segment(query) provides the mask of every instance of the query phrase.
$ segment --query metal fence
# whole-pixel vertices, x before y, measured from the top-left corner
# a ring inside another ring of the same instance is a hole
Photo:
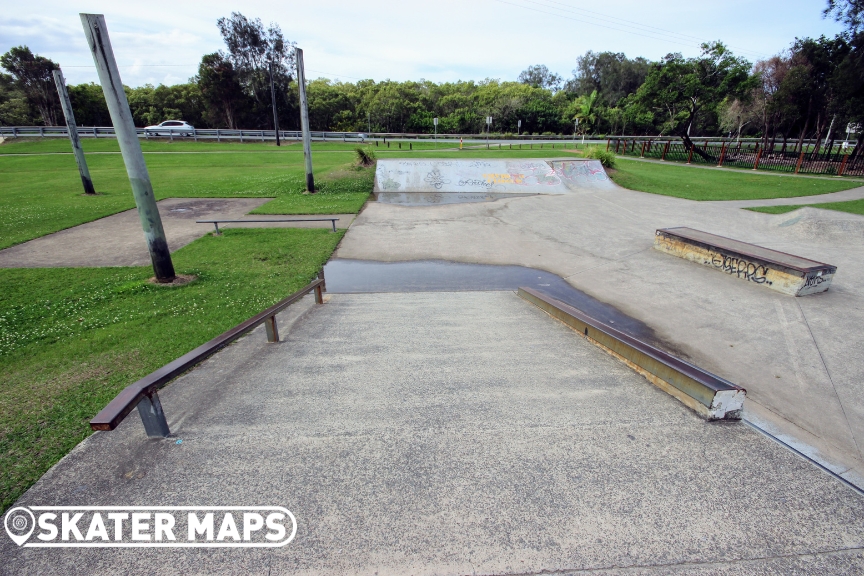
[[[775,144],[765,148],[760,142],[712,141],[695,142],[689,149],[682,140],[659,140],[628,138],[607,139],[607,149],[619,155],[722,167],[732,167],[756,170],[766,170],[799,174],[811,174],[841,176],[864,176],[864,155],[851,156],[852,148],[843,149],[840,144],[829,147],[821,147],[817,150],[812,143],[807,143],[801,151],[790,150],[786,145]]]

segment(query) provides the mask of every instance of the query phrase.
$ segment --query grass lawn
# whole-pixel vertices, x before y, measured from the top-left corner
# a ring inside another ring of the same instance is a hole
[[[705,169],[679,165],[644,162],[617,157],[616,169],[610,176],[620,186],[634,190],[700,201],[765,199],[796,197],[823,194],[854,188],[862,185],[861,181],[834,180],[789,176]]]
[[[90,433],[88,421],[127,385],[257,313],[308,283],[331,255],[343,233],[317,229],[268,229],[226,229],[222,237],[205,236],[173,254],[177,272],[198,275],[198,280],[178,288],[159,287],[146,282],[154,273],[149,267],[122,268],[0,269],[0,436],[0,511],[6,508],[52,465]]]
[[[305,181],[302,147],[295,142],[278,148],[274,144],[250,143],[212,143],[143,141],[142,145],[157,199],[187,197],[273,197],[273,201],[255,210],[257,214],[313,214],[357,213],[369,197],[372,187],[372,169],[358,170],[354,167],[356,143],[315,143],[312,150],[318,194],[304,195]],[[67,141],[59,139],[6,140],[0,147],[0,170],[0,249],[135,207],[129,182],[116,141],[111,138],[82,141],[98,196],[83,196],[77,169]],[[411,155],[415,157],[543,157],[548,155],[548,146],[542,150],[477,149],[460,151],[422,142],[422,149],[412,151],[366,144],[382,158]]]
[[[859,215],[864,215],[864,200],[857,200],[849,201],[806,205],[807,207],[841,211]],[[781,214],[790,212],[805,206],[805,205],[787,205],[789,206],[770,206],[746,208],[749,210],[772,214]]]

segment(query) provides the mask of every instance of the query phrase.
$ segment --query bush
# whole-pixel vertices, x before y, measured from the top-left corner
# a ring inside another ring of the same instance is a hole
[[[599,146],[588,146],[584,154],[584,158],[598,159],[605,168],[614,168],[616,159],[615,153],[606,150]]]
[[[374,151],[370,148],[357,147],[355,150],[357,156],[358,164],[362,166],[368,167],[374,165],[377,159]]]

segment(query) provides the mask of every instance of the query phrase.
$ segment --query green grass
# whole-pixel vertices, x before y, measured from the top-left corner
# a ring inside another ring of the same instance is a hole
[[[372,170],[354,170],[356,144],[314,143],[313,151],[316,184],[321,190],[315,195],[304,195],[305,177],[302,148],[295,143],[277,148],[274,144],[248,143],[144,142],[142,146],[157,199],[195,197],[273,197],[273,201],[255,210],[256,214],[305,214],[358,213],[372,190]],[[0,147],[0,162],[0,249],[135,207],[130,185],[116,141],[112,139],[85,140],[83,144],[98,196],[83,196],[77,169],[67,141],[59,139],[6,141]],[[458,151],[422,141],[414,151],[372,146],[379,158],[405,157],[544,157],[550,154],[548,146],[542,150],[477,149]],[[569,155],[557,148],[554,155]]]
[[[748,210],[772,214],[780,214],[787,213],[806,206],[816,208],[846,212],[864,216],[864,199],[850,201],[804,205],[773,206],[757,207],[747,208]]]
[[[669,165],[629,160],[620,156],[616,171],[610,175],[617,184],[629,189],[699,201],[764,199],[797,197],[830,193],[862,186],[861,182],[763,174],[704,169],[675,165]]]
[[[125,386],[254,315],[309,282],[332,253],[343,234],[317,229],[226,229],[222,237],[205,236],[173,254],[177,272],[198,275],[197,281],[174,289],[148,284],[151,268],[0,269],[0,427],[0,510],[5,509],[48,469],[91,432],[87,422]]]

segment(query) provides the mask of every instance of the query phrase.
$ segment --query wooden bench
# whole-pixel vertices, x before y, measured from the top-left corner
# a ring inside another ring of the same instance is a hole
[[[801,296],[827,291],[838,267],[686,227],[657,229],[654,241],[654,249],[704,265],[744,280],[793,296]]]

